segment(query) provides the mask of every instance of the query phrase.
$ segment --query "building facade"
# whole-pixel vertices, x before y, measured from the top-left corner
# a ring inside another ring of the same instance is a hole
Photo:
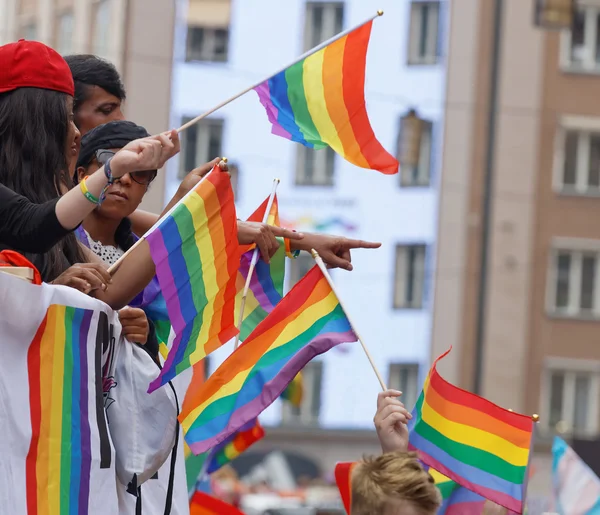
[[[354,272],[336,270],[331,273],[345,305],[389,386],[403,390],[406,404],[414,404],[428,364],[433,284],[427,272],[434,262],[439,161],[443,127],[444,61],[440,51],[445,37],[446,2],[430,1],[401,2],[385,0],[376,5],[360,0],[330,2],[262,0],[252,2],[221,0],[185,0],[179,4],[173,80],[172,126],[178,126],[282,68],[305,51],[375,14],[378,7],[386,13],[374,21],[368,57],[366,93],[368,110],[375,133],[386,148],[394,155],[403,147],[403,126],[416,118],[422,128],[416,161],[394,177],[356,168],[328,149],[315,151],[273,135],[263,108],[253,90],[183,133],[180,160],[169,169],[166,197],[174,192],[181,177],[192,168],[221,155],[227,156],[232,169],[239,218],[247,218],[270,193],[274,177],[282,180],[278,192],[281,219],[285,226],[300,230],[325,232],[384,243],[380,250],[353,252]],[[323,453],[323,431],[355,431],[354,436],[336,438],[340,446],[351,444],[358,454],[376,449],[372,423],[379,385],[359,344],[350,344],[314,360],[304,371],[305,394],[302,407],[295,411],[277,401],[260,419],[272,428],[264,446],[300,442],[303,451],[332,466],[336,450]],[[314,263],[308,254],[289,262],[288,287],[294,284]],[[212,371],[232,349],[228,346],[210,357]],[[417,116],[405,117],[413,109]]]
[[[55,48],[61,55],[91,53],[105,58],[114,63],[122,76],[126,87],[128,99],[124,107],[125,116],[155,133],[169,129],[171,98],[171,80],[175,16],[175,0],[0,0],[0,45],[20,39],[37,40]],[[165,175],[159,174],[146,196],[142,207],[160,213],[164,204],[164,191]]]
[[[596,343],[599,328],[600,292],[597,268],[600,245],[600,229],[595,221],[600,212],[599,192],[600,107],[594,95],[600,85],[597,24],[600,18],[600,1],[577,1],[571,24],[571,2],[553,2],[563,13],[554,13],[554,20],[566,19],[562,31],[535,17],[551,3],[540,1],[453,1],[450,11],[445,129],[440,199],[435,298],[432,334],[432,356],[454,347],[439,369],[451,381],[514,411],[540,414],[537,435],[536,473],[531,483],[532,492],[543,494],[550,486],[550,457],[547,445],[555,431],[579,438],[598,434],[600,349]]]

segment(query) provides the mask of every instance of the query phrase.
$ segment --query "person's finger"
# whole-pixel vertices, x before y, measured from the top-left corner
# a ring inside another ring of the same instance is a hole
[[[138,343],[144,345],[146,344],[147,340],[147,335],[142,333],[126,333],[128,334],[124,334],[124,337],[131,342]]]
[[[387,398],[383,400],[380,406],[380,410],[387,406],[392,405],[398,406],[404,408],[406,407],[404,405],[398,398],[394,397],[387,397]]]
[[[221,171],[225,172],[229,172],[229,168],[228,163],[227,163],[219,158],[218,158],[219,160],[218,165]]]
[[[136,319],[142,317],[145,319],[145,315],[144,311],[138,308],[133,308],[128,306],[128,307],[123,308],[118,312],[120,320],[129,320]]]
[[[206,175],[217,165],[220,159],[221,158],[216,158],[211,161],[200,166],[189,172],[200,177],[204,177]]]
[[[90,263],[88,264],[82,265],[83,267],[94,270],[106,284],[110,284],[112,282],[112,278],[108,270],[103,264],[97,263]]]
[[[346,249],[362,248],[369,249],[375,249],[381,247],[381,243],[377,242],[370,242],[363,240],[358,240],[345,238],[340,241],[341,246]]]
[[[272,257],[277,251],[279,247],[279,243],[276,238],[272,230],[269,229],[265,231],[265,235],[267,239],[269,248],[269,257]]]
[[[391,427],[395,427],[398,423],[402,424],[407,425],[410,419],[406,414],[399,412],[394,412],[389,415],[384,421],[384,425],[388,425]]]
[[[258,237],[256,243],[259,249],[261,256],[265,263],[269,264],[270,260],[269,245],[268,240],[265,235],[265,234],[261,232]]]
[[[388,420],[390,416],[394,414],[399,415],[403,422],[404,423],[411,418],[410,413],[404,408],[399,406],[393,405],[389,405],[382,409],[378,417],[381,425],[387,420]]]
[[[275,236],[281,237],[293,240],[299,240],[304,238],[304,234],[300,232],[295,232],[291,230],[279,227],[271,226],[271,230]]]
[[[106,285],[104,281],[98,271],[92,268],[86,268],[80,267],[75,272],[77,277],[84,280],[90,284],[91,290],[99,289],[106,290]]]
[[[332,268],[339,268],[344,269],[352,272],[353,268],[350,262],[337,256],[331,251],[327,251],[320,254],[320,255],[324,262]]]
[[[88,294],[92,288],[88,281],[79,277],[74,277],[69,277],[65,282],[64,285],[75,289],[85,294]]]
[[[394,398],[402,396],[402,392],[398,390],[393,389],[389,389],[378,393],[377,400],[377,404],[378,408],[382,405],[384,404],[385,399],[389,398],[390,397]]]

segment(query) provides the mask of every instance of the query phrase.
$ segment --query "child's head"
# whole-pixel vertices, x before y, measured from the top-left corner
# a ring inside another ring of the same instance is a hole
[[[148,132],[142,127],[128,121],[113,121],[94,128],[81,139],[81,146],[74,180],[78,182],[88,175],[92,174],[105,164],[107,160],[123,147],[134,140],[150,136]],[[156,170],[142,170],[126,174],[117,180],[108,188],[106,199],[97,210],[100,215],[108,219],[119,220],[125,218],[135,211],[141,202],[150,184],[157,174]]]
[[[396,452],[363,459],[354,467],[351,480],[352,492],[351,515],[435,515],[441,503],[441,496],[431,476],[423,468],[417,460],[415,455],[410,453]]]

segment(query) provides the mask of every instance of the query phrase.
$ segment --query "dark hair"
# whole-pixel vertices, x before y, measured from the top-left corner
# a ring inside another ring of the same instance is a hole
[[[108,61],[97,56],[88,54],[83,54],[79,55],[72,55],[64,57],[71,70],[75,84],[74,111],[77,112],[82,103],[87,100],[89,87],[93,86],[97,86],[123,101],[126,97],[124,85],[118,72],[114,65]]]
[[[67,109],[67,94],[38,88],[21,88],[10,92],[0,94],[0,182],[35,203],[42,203],[59,197],[61,184],[72,185],[68,172],[68,163],[65,155],[69,120]],[[65,270],[65,258],[70,263],[86,261],[74,235],[70,234],[43,256],[32,256],[32,260],[37,264],[44,281],[52,281]]]

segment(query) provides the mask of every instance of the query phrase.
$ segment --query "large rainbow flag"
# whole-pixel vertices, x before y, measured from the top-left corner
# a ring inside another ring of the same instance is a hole
[[[55,514],[88,513],[92,456],[91,443],[91,433],[88,410],[88,337],[93,311],[59,305],[50,305],[27,354],[30,390],[29,395],[32,437],[26,460],[26,474],[25,483],[28,513],[32,515],[40,513]],[[110,451],[107,464],[101,463],[101,467],[110,465]]]
[[[366,58],[373,21],[367,23],[319,51],[264,82],[255,89],[272,125],[272,133],[315,149],[321,149],[329,146],[348,161],[359,167],[377,170],[386,174],[398,173],[399,162],[387,152],[377,139],[371,127],[365,104],[365,80]]]
[[[531,442],[533,431],[533,420],[529,417],[506,410],[476,395],[461,389],[444,380],[437,371],[436,363],[451,351],[449,350],[434,362],[413,412],[413,417],[409,422],[409,448],[418,451],[420,459],[427,465],[468,489],[516,513],[522,513],[524,503]]]
[[[173,329],[176,335],[164,366],[158,378],[150,384],[149,393],[157,389],[228,341],[237,334],[234,317],[237,271],[240,260],[235,205],[229,176],[215,167],[157,226],[147,237],[162,293],[165,299]]]
[[[336,296],[320,269],[316,265],[282,300],[239,348],[234,351],[196,394],[193,403],[196,407],[192,411],[182,410],[179,419],[185,432],[185,439],[194,453],[204,452],[219,444],[248,422],[255,418],[275,400],[303,367],[314,357],[341,343],[356,341],[356,336]]]

